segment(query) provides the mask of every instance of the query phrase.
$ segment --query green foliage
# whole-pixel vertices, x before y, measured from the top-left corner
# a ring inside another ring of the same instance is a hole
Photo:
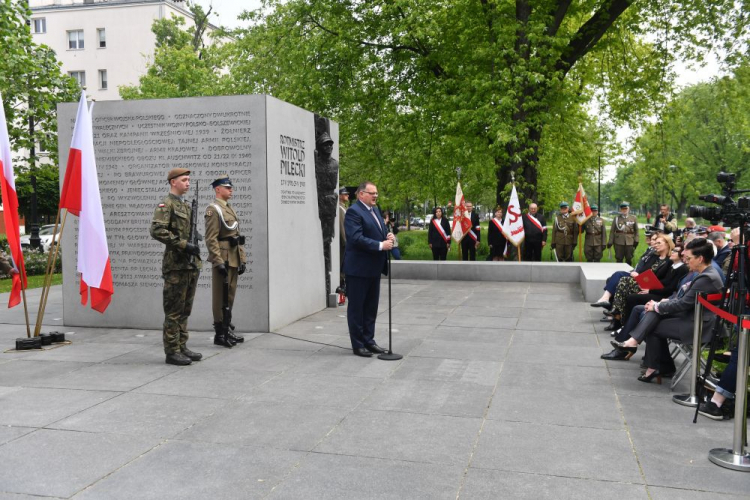
[[[718,191],[719,187],[714,179],[719,171],[736,172],[739,187],[746,187],[750,165],[750,133],[747,116],[750,112],[750,100],[747,89],[749,70],[747,65],[737,69],[734,77],[725,77],[715,81],[686,88],[666,106],[658,122],[647,126],[636,144],[635,161],[618,172],[615,184],[616,194],[637,204],[648,205],[654,212],[659,203],[670,203],[679,213],[684,214],[688,204],[698,202],[697,195]]]
[[[0,59],[0,90],[7,119],[12,150],[17,151],[23,149],[30,150],[36,145],[40,145],[48,152],[53,163],[57,163],[57,122],[56,107],[58,103],[76,100],[81,91],[74,79],[62,73],[54,52],[47,46],[35,44],[26,21],[31,14],[23,2],[11,0],[0,0],[0,37],[3,53]],[[13,158],[17,169],[23,170],[22,162],[28,162],[27,167],[37,165],[39,160],[38,149],[32,158]],[[29,118],[33,118],[35,125],[33,135],[29,129]]]
[[[39,215],[55,217],[59,204],[59,170],[56,165],[42,164],[34,172],[36,179],[37,207],[37,211]],[[31,171],[25,170],[19,173],[16,178],[16,187],[19,203],[19,212],[25,216],[27,220],[30,220],[32,187],[31,182]]]
[[[24,262],[27,276],[35,276],[44,275],[47,268],[48,258],[48,254],[33,250],[24,250]],[[62,273],[62,252],[58,252],[53,273]],[[4,241],[3,251],[5,252],[7,247],[7,239]],[[0,273],[0,279],[4,278],[8,278],[10,276]],[[3,242],[0,242],[0,246],[2,246]]]
[[[189,3],[188,7],[194,15],[195,25],[185,30],[185,18],[176,17],[154,20],[152,31],[156,37],[156,50],[153,61],[149,66],[146,74],[141,77],[138,85],[119,87],[120,94],[123,99],[139,99],[219,95],[225,93],[221,74],[224,68],[225,54],[226,50],[220,43],[206,44],[204,39],[210,11],[206,13],[199,5]],[[220,32],[215,35],[217,39],[224,33]]]

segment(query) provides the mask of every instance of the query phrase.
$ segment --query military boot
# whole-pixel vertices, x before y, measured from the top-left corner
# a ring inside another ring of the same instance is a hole
[[[180,352],[175,353],[170,353],[166,354],[166,363],[180,366],[190,365],[192,362],[190,358]]]
[[[231,310],[230,312],[230,320],[229,327],[227,333],[230,339],[234,341],[236,343],[243,343],[245,339],[242,336],[235,334],[235,325],[231,323]]]
[[[221,323],[215,323],[213,324],[215,332],[214,344],[222,346],[230,348],[237,344],[227,336]]]
[[[203,358],[201,353],[197,353],[192,351],[185,346],[181,348],[181,353],[187,357],[192,361],[199,361]]]

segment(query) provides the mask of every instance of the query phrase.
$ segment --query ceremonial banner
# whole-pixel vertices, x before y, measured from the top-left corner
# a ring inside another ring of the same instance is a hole
[[[79,217],[78,249],[77,270],[81,275],[80,293],[82,305],[86,305],[90,288],[92,309],[103,313],[110,303],[113,292],[113,283],[96,167],[93,143],[92,120],[83,91],[77,114],[60,201],[60,209],[65,208],[72,214]]]
[[[8,244],[10,249],[12,260],[12,265],[20,274],[12,274],[12,286],[8,305],[10,309],[21,302],[21,290],[27,286],[24,262],[20,241],[20,234],[18,214],[18,200],[15,186],[14,173],[12,164],[10,144],[5,113],[2,104],[2,96],[0,96],[0,169],[2,173],[0,179],[2,192],[3,214]]]
[[[452,226],[452,237],[456,242],[460,242],[468,233],[471,228],[471,220],[470,215],[466,210],[465,202],[460,183],[457,184],[454,213],[454,218]]]
[[[507,240],[515,246],[517,247],[524,241],[525,235],[520,205],[515,185],[513,185],[511,195],[503,223],[502,230]]]
[[[592,212],[582,185],[580,182],[579,187],[574,200],[572,214],[575,215],[577,223],[582,226],[592,215]]]

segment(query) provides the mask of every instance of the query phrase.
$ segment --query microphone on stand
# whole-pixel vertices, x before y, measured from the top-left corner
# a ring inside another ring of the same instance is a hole
[[[388,352],[378,355],[378,358],[382,360],[399,360],[403,358],[403,356],[392,352],[392,324],[391,301],[391,278],[392,274],[391,265],[391,249],[387,253],[388,257],[388,327],[389,339]]]

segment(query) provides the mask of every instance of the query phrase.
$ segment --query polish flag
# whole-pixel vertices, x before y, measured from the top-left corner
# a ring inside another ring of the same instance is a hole
[[[459,242],[467,235],[471,228],[471,221],[470,214],[467,212],[465,202],[460,183],[460,181],[457,185],[456,197],[455,200],[454,217],[452,225],[452,238],[457,242]]]
[[[515,185],[513,186],[511,194],[503,224],[502,230],[506,239],[515,246],[517,247],[525,240],[525,234],[520,204]]]
[[[79,218],[78,252],[77,269],[81,276],[80,292],[82,305],[86,305],[90,289],[92,309],[103,313],[110,303],[113,292],[113,283],[98,182],[93,143],[92,120],[84,93],[82,93],[75,124],[60,201],[60,209],[64,208]]]
[[[571,214],[575,215],[578,224],[582,225],[592,216],[592,212],[582,185],[579,181],[579,187],[575,197]]]
[[[18,213],[18,202],[12,165],[10,144],[5,114],[2,104],[2,99],[0,95],[0,169],[3,173],[0,178],[3,207],[3,215],[6,231],[7,239],[11,253],[12,265],[20,274],[12,274],[12,286],[8,305],[10,309],[21,302],[21,290],[27,286],[23,254],[21,249]]]

